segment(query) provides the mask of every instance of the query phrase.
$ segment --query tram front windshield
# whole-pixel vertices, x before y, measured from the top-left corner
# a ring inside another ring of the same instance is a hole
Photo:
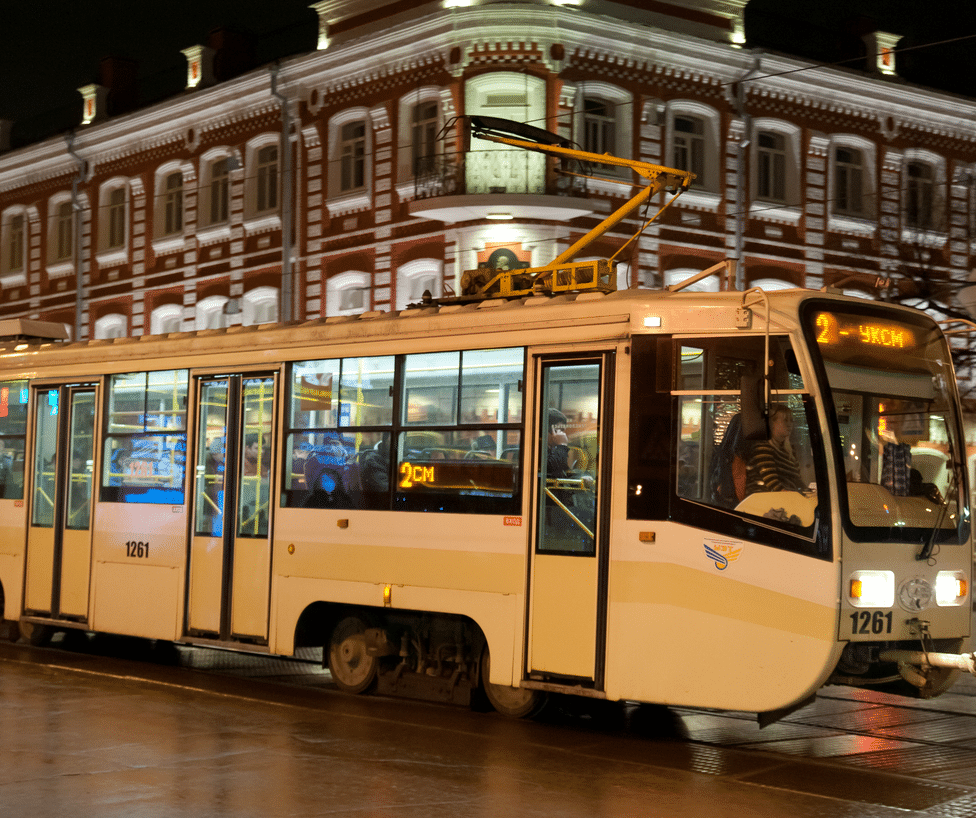
[[[845,478],[840,485],[846,530],[854,540],[921,544],[924,549],[965,540],[963,523],[968,521],[968,504],[963,490],[962,457],[951,357],[943,336],[934,323],[921,314],[916,318],[870,308],[840,308],[821,304],[806,315],[814,354],[821,357],[833,408],[834,433]]]

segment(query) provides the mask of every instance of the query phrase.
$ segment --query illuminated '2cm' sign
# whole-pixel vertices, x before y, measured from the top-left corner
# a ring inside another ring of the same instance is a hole
[[[399,471],[401,478],[399,484],[399,488],[404,489],[411,489],[416,483],[425,484],[433,483],[435,480],[435,471],[433,466],[428,466],[414,465],[408,462],[400,464]]]

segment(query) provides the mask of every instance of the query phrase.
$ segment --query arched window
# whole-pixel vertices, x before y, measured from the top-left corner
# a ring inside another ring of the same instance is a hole
[[[875,217],[876,181],[875,166],[876,148],[874,144],[862,138],[849,135],[832,136],[829,156],[830,166],[827,180],[828,191],[830,226],[835,229],[847,228],[858,232],[873,231],[875,225],[867,223]]]
[[[718,193],[721,188],[719,157],[725,154],[719,135],[719,116],[716,110],[703,104],[687,101],[677,101],[668,105],[667,163],[674,167],[696,173],[691,190]]]
[[[912,241],[922,232],[946,232],[945,216],[946,186],[946,163],[944,158],[927,150],[909,149],[905,151],[902,182],[904,225],[907,235],[903,235],[903,240]]]
[[[47,262],[49,266],[58,266],[69,264],[73,260],[74,245],[74,214],[70,192],[64,191],[51,197],[48,203],[48,219]]]
[[[326,316],[332,316],[358,314],[367,310],[369,303],[370,286],[368,274],[357,272],[348,272],[334,276],[327,281],[326,302]]]
[[[797,287],[794,283],[788,280],[768,277],[764,277],[753,280],[749,282],[748,287],[756,287],[768,291],[772,291],[789,289]]]
[[[169,235],[181,232],[183,228],[183,182],[182,173],[178,171],[168,174],[165,178],[161,193],[161,205],[163,212],[163,235]]]
[[[204,298],[197,302],[195,325],[197,330],[215,329],[227,327],[227,317],[225,308],[229,300],[226,296],[217,295]]]
[[[330,119],[328,129],[328,206],[331,216],[367,207],[370,202],[372,179],[369,171],[371,167],[372,139],[369,111],[363,106],[340,112]]]
[[[173,161],[160,166],[155,173],[155,183],[154,204],[152,220],[153,230],[153,247],[156,252],[172,252],[182,246],[184,226],[184,169],[179,162]]]
[[[396,309],[401,310],[406,308],[409,304],[421,302],[425,291],[429,291],[433,298],[439,298],[442,293],[442,262],[434,259],[420,259],[400,265],[397,271],[397,282]]]
[[[465,159],[465,181],[467,194],[514,193],[545,193],[545,157],[541,154],[529,152],[481,140],[472,140],[472,148]],[[472,77],[465,82],[465,114],[480,114],[534,124],[544,123],[546,82],[541,78],[514,72],[493,72]]]
[[[280,184],[279,151],[280,135],[276,133],[260,135],[248,144],[246,154],[245,212],[246,218],[277,216],[280,199]]]
[[[439,148],[436,138],[443,122],[441,89],[435,86],[426,86],[413,90],[398,101],[397,177],[401,182],[427,176],[436,170]]]
[[[19,283],[26,283],[26,276],[27,264],[26,260],[27,216],[24,208],[14,208],[4,211],[0,225],[0,278],[5,286],[15,286]]]
[[[153,335],[165,335],[171,332],[179,332],[183,327],[183,308],[176,304],[163,304],[152,311],[149,317],[149,332]]]
[[[105,183],[100,189],[97,226],[98,234],[98,249],[99,255],[110,253],[114,255],[125,249],[127,241],[128,183],[126,179],[116,178]]]
[[[664,272],[664,281],[665,287],[676,285],[701,272],[704,267],[700,268],[678,268]],[[684,288],[682,292],[719,292],[720,288],[720,283],[718,275],[713,275],[704,278]]]
[[[95,321],[93,336],[94,339],[109,339],[127,336],[128,322],[126,315],[116,313],[112,313],[103,316]]]
[[[278,288],[264,286],[252,289],[244,294],[242,302],[242,324],[246,326],[277,322],[279,317]]]
[[[227,224],[230,214],[230,169],[240,167],[237,159],[224,148],[206,154],[201,160],[199,207],[199,220],[201,224],[208,227]]]
[[[588,81],[579,83],[576,89],[576,108],[574,122],[576,141],[583,145],[584,150],[600,154],[607,153],[628,159],[632,154],[633,97],[631,93],[609,83],[597,81]],[[629,178],[630,170],[606,164],[600,167],[598,175]],[[620,187],[615,184],[608,188],[608,192],[619,193]]]

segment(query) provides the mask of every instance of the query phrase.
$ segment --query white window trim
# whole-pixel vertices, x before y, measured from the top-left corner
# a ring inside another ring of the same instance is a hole
[[[188,178],[192,175],[180,161],[172,161],[159,166],[154,173],[153,201],[152,214],[153,236],[152,246],[155,253],[162,254],[173,252],[183,248],[187,225],[186,210],[188,187]],[[183,178],[182,191],[182,203],[183,209],[181,221],[182,227],[180,231],[164,235],[165,225],[165,207],[163,199],[166,192],[165,187],[165,180],[172,174],[177,172],[181,173]]]
[[[196,303],[194,324],[196,330],[200,331],[210,329],[226,328],[228,324],[224,309],[229,301],[228,297],[220,295],[205,297]],[[220,315],[220,319],[214,327],[208,326],[211,316]]]
[[[155,335],[167,334],[170,332],[178,332],[182,330],[183,312],[183,307],[173,304],[167,304],[154,308],[150,316],[150,334]],[[176,330],[165,330],[165,324],[173,318],[177,318],[180,322]]]
[[[801,129],[794,124],[777,119],[761,118],[753,121],[753,131],[751,136],[749,189],[753,192],[750,198],[750,217],[768,221],[790,224],[798,224],[802,216],[802,184]],[[785,202],[758,198],[758,176],[759,136],[760,132],[769,132],[783,136],[785,140]]]
[[[95,258],[100,268],[127,263],[130,237],[129,217],[131,202],[129,187],[129,179],[125,177],[115,177],[103,183],[99,190],[98,247]],[[124,189],[125,197],[123,212],[123,244],[119,247],[108,248],[110,224],[109,207],[111,194],[117,189]]]
[[[276,323],[280,318],[279,289],[268,286],[261,286],[245,292],[242,299],[242,325],[249,326],[267,323]],[[268,305],[273,305],[272,317],[265,320],[259,320],[262,309],[267,309]]]
[[[615,123],[615,144],[611,153],[622,158],[631,158],[633,151],[633,118],[634,104],[633,95],[624,89],[610,83],[590,80],[580,82],[576,85],[573,118],[573,129],[575,141],[583,145],[585,113],[583,101],[587,98],[598,99],[608,103],[613,107]],[[592,178],[587,180],[587,189],[609,195],[620,196],[625,189],[621,185]],[[624,179],[631,179],[631,173],[629,169],[609,167],[600,168],[600,174],[606,176],[618,176]]]
[[[397,285],[396,310],[406,309],[409,303],[415,303],[420,300],[420,296],[410,296],[409,292],[413,289],[412,284],[418,280],[422,280],[432,276],[434,280],[434,285],[431,289],[432,298],[440,298],[443,291],[443,261],[432,258],[424,258],[405,263],[399,266],[396,273]]]
[[[948,195],[946,163],[946,158],[928,150],[917,148],[906,148],[903,154],[901,167],[902,173],[902,189],[901,207],[902,219],[901,242],[933,248],[944,246],[948,238],[947,199]],[[923,229],[906,225],[908,188],[907,179],[907,169],[910,162],[917,162],[929,165],[933,171],[933,217],[938,219],[941,214],[942,229],[933,228]]]
[[[72,196],[70,191],[63,191],[49,197],[47,205],[47,221],[46,264],[45,269],[49,277],[62,277],[73,272],[75,268],[74,259],[74,249],[78,245],[73,232],[80,227],[73,211],[71,220],[72,238],[72,250],[67,258],[57,259],[58,231],[58,210],[63,204],[72,202]]]
[[[330,317],[344,315],[357,315],[368,310],[370,305],[369,291],[370,287],[369,275],[364,272],[357,272],[353,271],[339,274],[328,279],[326,287],[326,315]],[[362,309],[339,309],[341,291],[353,288],[360,288],[366,290]]]
[[[29,247],[30,220],[26,206],[13,206],[4,211],[0,224],[0,269],[0,286],[7,288],[25,285],[27,281],[27,272],[30,266]],[[9,270],[10,258],[9,230],[12,219],[20,215],[23,219],[23,231],[21,251],[23,262],[22,267],[15,271]]]
[[[282,158],[280,149],[281,135],[276,132],[260,134],[248,142],[245,149],[245,161],[244,220],[245,230],[250,233],[267,232],[281,227],[281,219],[280,215],[282,191],[281,187],[282,169]],[[278,147],[278,207],[262,211],[257,211],[257,191],[258,187],[257,164],[258,151],[270,145]]]
[[[791,281],[784,279],[774,278],[769,276],[756,279],[748,283],[748,288],[759,288],[768,292],[780,290],[792,289],[796,289],[797,285]]]
[[[701,272],[701,268],[677,268],[665,271],[663,275],[665,288],[682,282]],[[683,288],[682,292],[719,292],[720,280],[718,275],[711,275]]]
[[[877,155],[877,145],[869,140],[849,134],[839,134],[831,137],[828,149],[827,176],[826,180],[827,196],[827,205],[826,210],[828,231],[860,237],[871,237],[877,232],[877,202],[879,193],[876,169]],[[862,216],[838,214],[833,210],[836,197],[834,163],[837,148],[846,148],[862,151],[864,162],[862,173],[862,197],[866,204],[866,213]]]
[[[360,106],[339,112],[328,121],[328,192],[325,204],[331,217],[368,209],[372,201],[373,177],[371,172],[373,151],[373,136],[372,117],[368,108]],[[364,171],[364,187],[350,192],[341,192],[341,165],[339,151],[339,142],[342,126],[357,121],[363,121],[365,126]]]
[[[412,114],[415,106],[436,101],[438,105],[438,125],[443,126],[444,116],[442,100],[442,89],[437,86],[423,86],[413,90],[399,99],[398,104],[397,169],[397,180],[404,188],[402,192],[398,184],[397,191],[401,198],[405,195],[412,198],[414,176],[411,164],[412,156]]]
[[[229,225],[232,217],[233,189],[232,169],[228,171],[228,219],[216,222],[210,222],[211,188],[212,164],[223,159],[229,160],[237,158],[235,152],[227,147],[218,147],[208,151],[200,157],[200,170],[198,184],[198,237],[205,232],[225,230],[229,232]]]
[[[112,313],[101,317],[95,321],[93,331],[93,339],[101,340],[127,336],[128,320],[125,315],[118,313]]]
[[[704,154],[706,184],[692,192],[698,194],[710,194],[714,196],[720,195],[722,187],[721,183],[725,151],[725,146],[720,133],[720,116],[717,110],[704,104],[688,100],[677,100],[667,103],[667,122],[664,164],[670,166],[673,161],[674,151],[674,121],[677,116],[685,115],[702,119],[704,123],[705,149]],[[687,191],[678,200],[679,205],[686,204]]]

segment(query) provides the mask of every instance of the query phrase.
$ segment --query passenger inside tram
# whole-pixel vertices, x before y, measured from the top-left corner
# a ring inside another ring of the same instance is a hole
[[[800,465],[791,441],[794,425],[793,414],[786,404],[774,404],[769,411],[769,426],[770,436],[767,440],[754,442],[747,463],[745,495],[761,491],[769,492],[782,491],[803,491],[806,487],[800,475]]]

